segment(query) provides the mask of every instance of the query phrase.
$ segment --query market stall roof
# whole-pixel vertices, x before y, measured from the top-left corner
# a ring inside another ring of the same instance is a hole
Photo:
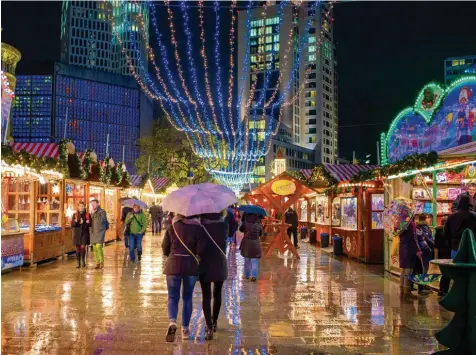
[[[355,175],[360,172],[374,169],[378,167],[378,165],[374,165],[350,164],[324,164],[325,167],[338,182],[348,181]]]
[[[317,190],[312,188],[285,172],[260,185],[255,189],[249,192],[245,197],[251,204],[258,205],[265,208],[274,208],[279,212],[284,213],[291,205],[304,196],[316,194]]]
[[[324,164],[325,169],[338,181],[336,182],[348,181],[355,175],[360,172],[374,169],[379,167],[378,165],[346,164]],[[308,179],[312,176],[312,169],[300,169],[301,173]]]
[[[12,144],[12,149],[18,152],[22,151],[22,150],[41,158],[47,157],[56,159],[59,158],[59,148],[58,144],[54,143],[34,143],[28,142],[22,143],[18,142]]]
[[[154,190],[156,192],[160,190],[164,187],[168,185],[170,181],[170,179],[162,177],[156,177],[154,178],[150,178],[151,183]],[[142,188],[146,182],[144,179],[146,177],[142,175],[132,175],[130,176],[131,186],[137,188]]]
[[[438,152],[439,157],[442,159],[448,159],[461,157],[466,158],[475,158],[476,156],[476,142],[471,142],[462,145],[443,150]]]

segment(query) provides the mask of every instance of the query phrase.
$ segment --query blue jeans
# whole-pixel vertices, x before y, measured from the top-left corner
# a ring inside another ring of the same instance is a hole
[[[152,219],[152,233],[161,233],[162,229],[162,219]]]
[[[193,305],[192,300],[193,292],[197,278],[196,276],[166,275],[168,294],[168,316],[170,321],[176,321],[178,314],[178,306],[180,298],[180,291],[183,280],[182,299],[183,304],[182,307],[182,328],[188,328],[193,310]]]
[[[135,253],[134,249],[137,248],[138,256],[142,255],[142,244],[143,234],[133,234],[131,233],[129,237],[129,244],[130,260],[133,261],[135,260]]]
[[[257,278],[258,274],[258,269],[259,259],[255,258],[247,258],[245,257],[244,271],[247,278],[252,277]]]

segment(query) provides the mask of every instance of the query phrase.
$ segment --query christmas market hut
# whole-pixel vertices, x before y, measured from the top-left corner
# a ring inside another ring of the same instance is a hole
[[[315,213],[316,218],[308,222],[316,231],[318,239],[322,243],[319,237],[324,234],[341,237],[343,246],[342,251],[346,255],[360,260],[367,263],[383,263],[383,237],[382,214],[384,207],[384,194],[382,182],[378,179],[372,181],[352,182],[353,177],[357,174],[374,169],[376,165],[348,164],[323,164],[309,170],[301,170],[299,177],[313,187],[316,176],[324,178],[327,184],[327,188],[315,197],[315,202],[311,201],[311,213]]]
[[[4,256],[8,259],[15,259],[14,266],[19,266],[26,262],[33,264],[39,261],[61,256],[63,252],[63,205],[62,187],[67,168],[66,162],[59,160],[60,153],[58,145],[53,143],[20,143],[11,146],[2,145],[1,178],[2,182],[2,270],[4,266]],[[4,227],[12,222],[16,221],[18,225],[14,234],[4,233]],[[3,249],[4,247],[14,250],[13,254],[9,251]],[[10,266],[6,260],[6,267]]]
[[[290,241],[287,235],[287,230],[288,226],[285,222],[285,212],[292,206],[296,207],[299,201],[308,201],[310,197],[315,196],[318,191],[318,184],[316,183],[313,189],[295,177],[284,172],[279,175],[259,186],[243,197],[251,204],[260,206],[267,210],[268,215],[275,217],[268,218],[265,222],[265,230],[273,234],[271,242],[265,253],[266,256],[270,256],[275,248],[282,253],[287,250],[291,252],[299,259],[298,252]],[[327,186],[322,180],[321,187],[323,189]],[[310,209],[305,213],[310,213]],[[306,219],[311,218],[306,215]]]
[[[441,230],[442,220],[451,213],[453,203],[459,194],[467,190],[467,183],[476,179],[476,75],[466,75],[454,81],[447,88],[435,83],[428,84],[421,90],[414,103],[400,112],[392,122],[387,132],[381,135],[381,155],[382,167],[356,177],[360,181],[377,177],[385,178],[385,203],[399,196],[416,199],[416,214],[428,214],[434,232]],[[385,236],[385,270],[396,274],[400,273],[397,248],[391,248],[393,237]]]

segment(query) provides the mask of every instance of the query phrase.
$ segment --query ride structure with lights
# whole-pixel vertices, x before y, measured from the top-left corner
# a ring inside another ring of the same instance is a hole
[[[217,182],[228,186],[238,193],[250,181],[256,163],[266,155],[271,145],[271,138],[277,134],[285,108],[293,104],[298,98],[307,80],[299,81],[300,62],[308,42],[311,17],[307,21],[302,35],[297,35],[299,13],[310,9],[301,9],[301,3],[283,1],[276,5],[267,2],[262,6],[255,8],[250,0],[240,16],[245,16],[245,52],[242,58],[241,72],[235,74],[235,45],[237,37],[236,25],[238,17],[236,0],[226,7],[221,7],[218,0],[212,6],[205,6],[202,0],[193,10],[198,16],[191,16],[191,7],[187,1],[172,5],[169,0],[165,0],[160,10],[166,13],[160,24],[157,19],[157,4],[148,2],[150,19],[144,18],[143,11],[131,11],[140,2],[116,2],[111,19],[116,38],[132,74],[144,92],[159,103],[168,121],[177,129],[184,132],[195,153],[207,162],[207,169]],[[222,11],[229,11],[230,22],[229,39],[229,60],[223,56],[223,50],[220,46],[220,32],[223,28]],[[260,47],[261,53],[250,53],[251,42],[265,41],[277,34],[279,39],[272,44]],[[144,39],[147,56],[146,58],[135,44],[138,33]],[[149,45],[147,22],[151,21],[151,36],[155,35],[156,46]],[[283,26],[284,13],[293,13],[291,25]],[[119,5],[121,12],[127,12],[128,16],[115,17]],[[258,65],[250,65],[257,55],[261,58]],[[314,10],[321,4],[317,0],[310,8]],[[271,25],[277,33],[267,35]],[[224,69],[225,58],[228,63],[228,70]],[[162,25],[165,20],[168,24],[168,29]],[[213,18],[213,25],[205,24]],[[290,29],[287,33],[282,33],[284,28]],[[280,49],[279,44],[287,46]],[[225,73],[229,76],[225,82]],[[127,42],[127,34],[131,39]]]

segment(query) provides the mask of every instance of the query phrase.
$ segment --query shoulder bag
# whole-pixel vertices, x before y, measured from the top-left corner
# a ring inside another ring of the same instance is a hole
[[[225,258],[226,260],[226,255],[223,251],[215,241],[203,224],[202,225],[201,220],[199,220],[199,223],[200,225],[204,230],[208,236],[209,238],[220,251],[221,253]]]

